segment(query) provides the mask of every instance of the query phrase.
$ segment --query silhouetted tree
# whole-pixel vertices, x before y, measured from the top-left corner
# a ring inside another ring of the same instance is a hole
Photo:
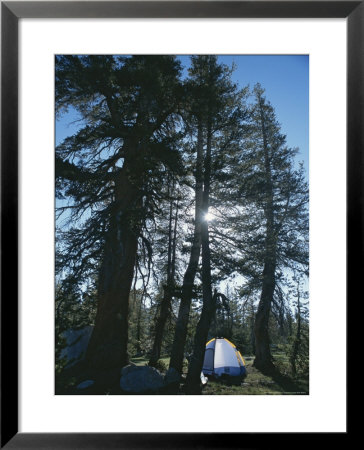
[[[239,163],[242,176],[239,185],[239,192],[242,200],[241,223],[245,239],[249,244],[240,270],[245,276],[252,279],[252,286],[256,287],[260,284],[261,293],[255,320],[255,357],[254,365],[261,370],[274,370],[271,356],[268,326],[270,314],[279,283],[284,281],[283,270],[298,270],[302,273],[308,273],[308,213],[307,209],[308,189],[302,166],[296,169],[294,159],[298,150],[286,147],[286,138],[281,132],[273,108],[264,96],[264,91],[259,84],[254,87],[255,101],[251,109],[251,126],[249,134],[244,142]]]
[[[176,125],[181,89],[179,80],[181,64],[172,56],[141,56],[125,57],[103,56],[62,56],[56,58],[56,106],[58,114],[70,107],[74,108],[82,118],[81,128],[75,135],[65,139],[56,149],[56,164],[57,194],[59,198],[71,199],[68,209],[70,228],[59,235],[63,242],[57,260],[58,267],[72,272],[78,283],[97,271],[98,283],[98,299],[95,325],[89,344],[86,357],[89,367],[100,369],[119,368],[127,363],[128,317],[129,296],[135,267],[138,243],[143,237],[143,230],[148,221],[152,219],[159,202],[160,185],[168,171],[178,170],[179,158]]]

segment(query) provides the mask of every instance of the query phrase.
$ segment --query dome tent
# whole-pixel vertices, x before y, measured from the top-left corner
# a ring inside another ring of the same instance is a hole
[[[212,338],[206,345],[203,367],[203,371],[204,375],[212,375],[220,378],[222,375],[237,376],[246,376],[246,369],[245,362],[240,352],[237,350],[235,345],[225,338]]]

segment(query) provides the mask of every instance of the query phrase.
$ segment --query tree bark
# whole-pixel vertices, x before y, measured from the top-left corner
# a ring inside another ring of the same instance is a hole
[[[297,372],[297,366],[296,364],[299,351],[301,344],[301,320],[300,295],[299,286],[298,284],[297,293],[298,291],[297,308],[297,329],[295,338],[292,351],[291,360],[292,373],[294,377],[296,376]]]
[[[265,185],[266,201],[264,209],[266,224],[265,255],[263,273],[262,290],[255,321],[255,355],[254,366],[260,370],[267,371],[274,370],[270,348],[269,332],[268,329],[270,312],[275,288],[276,254],[277,241],[274,226],[274,206],[272,178],[265,120],[262,101],[260,97],[259,102],[263,142],[265,177]]]
[[[203,219],[201,225],[202,261],[202,277],[203,299],[203,306],[199,322],[196,329],[193,354],[190,361],[186,382],[186,392],[190,394],[200,393],[200,376],[203,365],[206,343],[209,330],[215,309],[217,292],[212,293],[211,274],[211,260],[209,238],[208,220]],[[208,122],[207,133],[207,140],[206,153],[204,165],[203,213],[207,215],[209,206],[210,185],[211,171],[211,126]]]
[[[270,371],[274,369],[274,367],[270,350],[270,344],[268,326],[272,300],[275,287],[275,265],[270,261],[266,261],[264,265],[262,291],[261,296],[256,315],[254,327],[255,339],[255,355],[254,366],[260,370],[265,371]]]
[[[165,290],[163,298],[161,303],[159,316],[156,320],[155,333],[152,350],[148,365],[152,366],[156,366],[157,362],[160,358],[161,353],[161,349],[165,325],[169,316],[172,297],[169,290],[168,286],[165,286]]]
[[[128,363],[127,347],[128,337],[128,325],[129,297],[133,279],[136,258],[138,237],[139,232],[137,219],[133,215],[133,211],[137,210],[141,201],[138,190],[129,178],[127,161],[120,173],[115,188],[115,199],[111,209],[110,223],[105,242],[103,258],[99,273],[98,304],[94,329],[86,353],[86,360],[88,367],[97,371],[119,369]]]
[[[172,348],[169,369],[175,369],[178,373],[182,374],[184,351],[187,333],[187,329],[193,292],[194,283],[199,261],[201,245],[201,228],[202,206],[203,181],[202,176],[203,148],[203,139],[202,124],[199,120],[198,128],[197,147],[196,170],[195,177],[196,181],[195,192],[195,224],[193,242],[188,265],[184,276],[181,295],[181,299],[179,309]]]
[[[211,276],[210,253],[208,238],[208,226],[207,221],[204,221],[201,228],[202,242],[202,273],[203,295],[203,306],[200,318],[196,330],[194,341],[194,347],[192,356],[190,362],[186,382],[186,392],[190,394],[199,393],[200,383],[200,376],[203,364],[208,333],[215,308],[217,294],[215,289],[214,295],[212,295],[211,284]]]
[[[251,301],[251,307],[252,315],[251,313],[250,323],[251,331],[250,336],[252,351],[252,352],[255,356],[256,351],[255,348],[255,334],[254,330],[255,326],[255,311],[253,299]]]
[[[137,319],[137,325],[136,344],[136,352],[139,356],[142,352],[141,343],[141,320],[143,301],[143,296],[140,297],[139,301]],[[134,297],[135,295],[135,290],[134,292]]]

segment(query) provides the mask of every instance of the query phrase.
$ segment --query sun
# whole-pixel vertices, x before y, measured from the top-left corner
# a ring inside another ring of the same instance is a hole
[[[213,220],[213,215],[211,213],[207,212],[204,217],[204,221],[205,219],[208,223],[209,222]]]

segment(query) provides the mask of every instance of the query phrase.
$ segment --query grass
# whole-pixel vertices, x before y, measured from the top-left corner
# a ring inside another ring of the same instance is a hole
[[[245,380],[236,385],[232,384],[225,380],[221,381],[210,379],[203,389],[202,394],[205,395],[281,395],[308,394],[308,380],[303,378],[301,379],[291,379],[289,371],[289,363],[287,355],[282,351],[277,350],[273,355],[275,365],[277,369],[276,373],[272,374],[264,374],[258,370],[253,366],[254,356],[249,356],[245,357],[247,373]],[[85,377],[81,377],[82,373],[76,374],[71,371],[62,373],[57,376],[56,389],[57,394],[71,394],[80,393],[75,391],[75,387],[80,381],[84,381]],[[169,365],[169,357],[165,356],[159,360],[158,369],[163,375],[167,370]],[[144,356],[132,358],[129,360],[138,366],[144,366],[148,364],[148,358]],[[187,376],[187,361],[185,361],[183,368],[183,375]],[[120,393],[116,390],[115,394]]]
[[[266,375],[253,367],[253,357],[245,357],[246,362],[247,376],[243,382],[239,385],[229,385],[225,382],[222,382],[210,379],[203,391],[203,395],[281,395],[308,394],[308,380],[303,379],[297,380],[292,380],[288,374],[288,357],[282,352],[278,352],[273,355],[275,363],[280,371],[273,375]],[[147,357],[139,357],[130,359],[132,363],[142,366],[148,363]],[[163,357],[161,360],[164,366],[168,368],[169,362],[169,357]],[[188,371],[185,367],[184,375]]]

